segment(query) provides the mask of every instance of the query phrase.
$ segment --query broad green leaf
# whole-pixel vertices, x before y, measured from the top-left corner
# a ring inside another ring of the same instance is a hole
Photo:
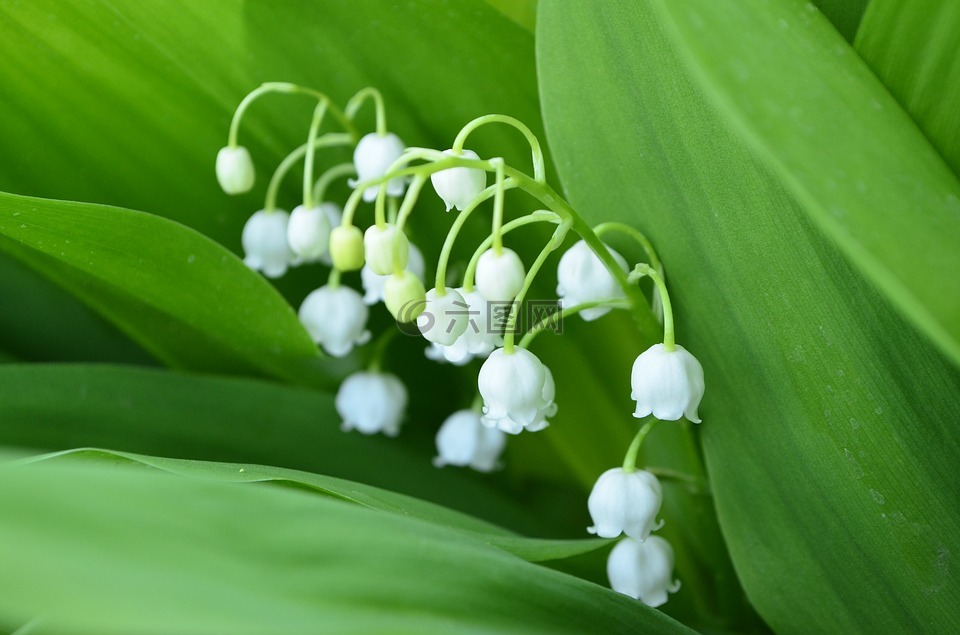
[[[649,6],[658,13],[710,98],[799,201],[810,218],[855,266],[946,354],[960,365],[960,295],[953,277],[942,272],[960,271],[960,182],[926,138],[852,49],[812,10],[790,0],[778,0],[763,10],[739,3],[711,2],[674,3],[652,1]],[[702,36],[708,24],[712,36]]]
[[[869,5],[877,5],[867,0],[811,0],[813,4],[820,10],[847,41],[853,42],[857,34],[859,26]]]
[[[376,86],[384,95],[389,126],[409,144],[447,148],[462,125],[480,115],[498,111],[518,117],[540,134],[532,35],[480,0],[420,0],[414,5],[376,0],[283,0],[268,4],[230,0],[104,1],[76,3],[42,0],[27,3],[0,0],[1,56],[8,61],[0,70],[6,97],[0,105],[0,119],[6,122],[0,155],[20,158],[0,174],[0,190],[49,198],[83,200],[148,211],[182,222],[237,250],[241,229],[249,215],[260,207],[269,175],[283,156],[306,138],[313,105],[307,97],[267,97],[251,109],[239,139],[252,149],[259,176],[254,193],[232,199],[221,192],[212,173],[216,152],[224,145],[232,113],[244,95],[264,81],[296,81],[325,91],[341,104],[364,86]],[[521,135],[505,127],[490,127],[470,137],[470,145],[483,156],[504,156],[521,166],[529,163],[529,151]],[[295,174],[280,203],[296,205],[301,178]],[[415,230],[432,237],[441,231],[431,223],[413,223]],[[312,277],[294,285],[302,294],[319,283],[310,269]],[[372,109],[363,112],[362,127],[372,127]],[[319,156],[321,168],[340,158]]]
[[[37,618],[34,632],[159,633],[303,633],[323,631],[341,633],[577,633],[599,631],[613,633],[676,633],[691,632],[659,612],[609,590],[523,561],[459,532],[411,518],[369,510],[340,501],[282,488],[247,487],[87,465],[0,467],[0,560],[1,626],[11,630]]]
[[[328,382],[319,373],[317,349],[288,304],[269,284],[218,244],[176,223],[149,214],[102,206],[45,200],[0,193],[0,248],[38,270],[89,304],[159,359],[173,367],[201,371],[261,374],[309,383]]]
[[[960,174],[960,88],[960,4],[946,0],[889,1],[871,3],[858,31],[855,46],[858,52],[897,100],[912,117],[955,174]]]
[[[536,20],[536,14],[537,0],[485,0],[492,6],[501,12],[513,21],[531,32],[535,32]]]
[[[324,474],[396,491],[471,513],[526,533],[542,532],[534,502],[523,507],[470,473],[452,468],[438,470],[430,464],[432,428],[422,432],[422,421],[408,421],[399,439],[342,433],[331,395],[254,380],[211,377],[125,367],[41,364],[0,367],[0,437],[5,445],[56,451],[83,446],[105,447],[113,450],[190,459],[277,466]],[[409,436],[421,449],[415,452],[405,443]]]
[[[707,382],[700,429],[720,522],[746,592],[764,619],[778,632],[948,632],[960,619],[953,601],[960,589],[949,571],[950,554],[958,553],[959,446],[954,433],[960,382],[956,369],[904,320],[846,259],[833,234],[811,221],[817,200],[797,190],[800,177],[787,177],[783,162],[750,131],[774,129],[795,156],[830,156],[829,166],[849,159],[850,145],[831,153],[848,136],[829,123],[836,138],[826,144],[821,131],[799,128],[792,117],[837,117],[854,130],[868,129],[886,141],[899,140],[931,174],[917,175],[914,165],[901,166],[916,182],[889,173],[892,153],[877,155],[873,136],[863,136],[864,159],[844,169],[860,168],[866,187],[887,193],[871,223],[885,219],[909,196],[930,200],[930,179],[949,177],[910,122],[867,74],[821,18],[789,15],[785,27],[779,22],[784,3],[659,3],[609,2],[602,13],[580,3],[543,3],[538,14],[538,47],[542,99],[550,144],[571,202],[593,221],[623,220],[648,233],[663,256],[677,316],[679,341],[703,361]],[[824,87],[850,78],[842,93],[873,92],[885,107],[850,123],[846,110],[811,84],[805,64],[821,73]],[[734,65],[737,59],[756,82],[722,95],[712,73]],[[731,104],[763,94],[748,126]],[[702,28],[694,39],[676,25],[696,11]],[[913,258],[950,258],[926,247]],[[914,237],[931,226],[904,213],[915,224]],[[779,128],[768,119],[770,112],[781,112]],[[809,179],[823,171],[809,165]]]
[[[522,537],[491,524],[437,505],[356,482],[284,468],[233,463],[218,463],[149,456],[101,449],[84,448],[29,458],[27,462],[78,460],[108,465],[120,463],[148,467],[184,476],[221,482],[244,483],[266,482],[306,489],[375,510],[423,520],[438,525],[466,532],[478,539],[532,562],[567,558],[599,549],[611,542],[603,539],[547,540]]]
[[[30,267],[0,250],[0,297],[4,298],[0,312],[0,346],[23,361],[87,361],[111,363],[157,364],[154,359],[108,322],[83,303]]]

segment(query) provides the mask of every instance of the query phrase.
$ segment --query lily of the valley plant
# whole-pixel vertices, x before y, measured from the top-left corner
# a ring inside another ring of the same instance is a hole
[[[317,101],[305,141],[282,161],[269,181],[263,209],[255,212],[244,227],[242,241],[247,265],[270,278],[280,277],[291,267],[314,262],[330,263],[327,282],[304,298],[298,313],[303,325],[326,354],[340,357],[369,342],[368,307],[382,301],[398,323],[415,325],[427,343],[428,358],[461,366],[480,359],[474,406],[450,414],[436,433],[436,466],[466,466],[482,472],[496,469],[508,436],[544,430],[562,402],[551,372],[529,348],[535,337],[561,319],[576,315],[591,322],[616,309],[631,312],[640,328],[662,328],[663,341],[638,354],[630,378],[622,378],[636,404],[637,431],[621,465],[600,474],[586,504],[594,523],[588,531],[604,538],[624,538],[609,555],[608,574],[613,589],[656,607],[680,587],[672,574],[674,554],[668,542],[650,532],[661,528],[662,487],[655,473],[637,468],[637,455],[645,439],[659,421],[701,421],[697,411],[704,392],[703,370],[696,358],[676,342],[672,308],[661,262],[649,240],[635,228],[611,221],[592,228],[548,183],[539,139],[520,120],[504,115],[487,115],[466,123],[447,150],[407,147],[388,127],[384,102],[377,89],[363,88],[341,109],[322,92],[289,83],[266,83],[249,94],[236,109],[227,144],[217,156],[216,174],[224,193],[248,192],[256,182],[251,154],[239,142],[240,123],[250,104],[269,93],[308,95]],[[392,435],[399,434],[408,394],[401,377],[383,368],[384,352],[396,329],[376,337],[368,367],[345,378],[335,400],[345,430]],[[493,124],[513,127],[528,141],[532,159],[532,175],[499,157],[482,157],[467,147],[472,132]],[[519,337],[523,304],[549,255],[567,245],[556,271],[560,310],[532,325]],[[422,253],[406,236],[415,210],[431,224],[448,220],[439,203],[448,211],[456,210],[433,273],[429,291]],[[451,254],[462,228],[470,221],[490,224],[489,236],[476,247],[462,277],[448,276]],[[527,263],[509,245],[512,231],[534,223],[552,226],[553,232],[534,259]],[[279,185],[302,159],[303,165],[303,201],[289,213],[276,204]],[[635,240],[647,259],[632,265],[601,239],[606,232],[621,232]],[[507,220],[505,193],[517,189],[536,199],[542,209]],[[371,101],[376,111],[376,129],[368,132],[357,129],[356,113]],[[323,150],[334,147],[353,148],[353,163],[324,164]],[[353,193],[343,203],[326,198],[332,182],[346,177]],[[363,231],[357,224],[362,204],[373,204],[373,223]],[[363,293],[346,285],[341,274],[361,270]],[[644,277],[653,280],[651,301],[637,287]],[[334,119],[339,131],[320,133],[327,118]],[[492,198],[492,211],[485,222],[478,212]],[[428,181],[440,200],[423,195]],[[499,321],[493,306],[507,307]]]

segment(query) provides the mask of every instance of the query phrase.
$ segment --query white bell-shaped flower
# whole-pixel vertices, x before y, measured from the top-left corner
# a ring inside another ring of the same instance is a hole
[[[635,417],[641,418],[651,414],[659,420],[678,420],[683,416],[695,423],[700,423],[698,408],[704,393],[704,379],[702,366],[694,356],[681,346],[675,345],[674,351],[666,351],[664,344],[656,344],[637,357],[633,365],[631,378],[632,392],[632,399],[636,400]]]
[[[468,466],[477,471],[488,472],[495,468],[499,457],[506,443],[506,437],[501,430],[483,425],[480,414],[472,410],[460,410],[449,416],[443,423],[436,436],[436,445],[438,454],[433,463],[438,467],[449,465],[464,467]]]
[[[654,535],[642,542],[631,538],[625,538],[616,544],[608,557],[607,568],[608,577],[613,590],[641,601],[648,606],[659,607],[668,601],[668,593],[674,593],[680,589],[680,582],[673,579],[674,555],[672,547],[664,538]]]
[[[436,288],[427,291],[424,309],[417,319],[417,325],[424,337],[429,341],[448,346],[452,344],[465,333],[469,325],[469,306],[457,290],[446,288],[441,296]]]
[[[244,146],[226,147],[220,148],[216,160],[216,173],[219,184],[224,192],[231,195],[244,193],[250,190],[254,184],[255,178],[255,169],[250,154]]]
[[[368,305],[376,304],[384,299],[385,285],[390,276],[376,274],[366,263],[361,271],[361,280],[364,291],[364,302]],[[409,255],[406,270],[410,272],[422,282],[425,275],[425,263],[423,255],[417,247],[411,243],[409,247]]]
[[[394,251],[398,252],[400,269],[406,268],[409,258],[409,242],[403,231],[399,230],[395,225],[387,223],[382,227],[375,225],[368,228],[364,234],[364,255],[366,263],[375,274],[382,275],[388,275],[394,272]]]
[[[561,258],[558,265],[558,284],[557,288],[561,309],[588,302],[624,297],[625,293],[607,268],[585,241],[580,240],[568,249]],[[610,307],[595,307],[582,310],[579,314],[585,321],[592,321],[610,312]],[[621,268],[626,272],[628,268],[626,260],[618,253],[608,247],[611,254]]]
[[[351,187],[355,187],[359,183],[384,176],[389,168],[402,154],[405,149],[405,145],[397,135],[390,133],[383,135],[374,132],[366,135],[360,140],[355,149],[353,159],[357,174],[357,179],[348,181]],[[388,181],[386,189],[387,195],[396,197],[403,194],[405,187],[405,177],[397,177]],[[370,202],[376,199],[380,185],[367,187],[363,194],[363,201]]]
[[[536,432],[545,429],[549,425],[547,418],[555,415],[558,409],[555,399],[555,382],[552,373],[548,367],[544,366],[545,378],[543,390],[541,394],[544,404],[538,410],[537,415],[533,422],[532,422],[525,427],[528,432]]]
[[[278,278],[284,275],[295,258],[295,254],[291,251],[287,241],[287,229],[290,215],[285,211],[277,209],[271,211],[261,210],[253,214],[243,227],[241,238],[245,264],[253,270],[262,272],[265,277]]]
[[[292,211],[287,228],[287,237],[290,248],[297,258],[299,263],[319,262],[329,251],[329,240],[331,227],[329,218],[330,214],[324,207],[332,207],[337,211],[337,206],[331,203],[326,203],[310,208],[300,205]]]
[[[555,405],[546,399],[549,372],[535,355],[525,349],[515,348],[513,354],[506,354],[503,349],[495,350],[485,361],[480,370],[478,381],[479,392],[483,398],[484,424],[501,430],[509,434],[519,434],[523,429],[538,430],[546,427],[545,417],[556,413]]]
[[[476,287],[486,300],[490,302],[508,302],[514,299],[522,288],[525,275],[525,268],[519,256],[512,249],[504,248],[499,255],[491,248],[482,254],[478,261],[475,274]]]
[[[406,409],[408,397],[406,388],[396,376],[388,373],[374,372],[357,372],[346,378],[339,388],[335,401],[335,406],[342,419],[342,430],[347,431],[355,429],[364,434],[373,434],[381,432],[388,436],[397,436]]]
[[[454,167],[431,174],[431,182],[436,192],[444,202],[448,213],[452,207],[462,211],[486,186],[487,175],[484,170],[476,168]],[[458,155],[451,149],[443,152],[443,154],[471,159],[479,159],[478,155],[473,151],[465,149]]]
[[[362,345],[370,339],[370,333],[366,329],[368,310],[359,293],[349,287],[341,285],[334,288],[326,285],[308,294],[299,309],[299,320],[317,344],[321,345],[328,354],[338,357],[346,356],[356,345]]]
[[[425,351],[427,358],[436,361],[445,361],[459,366],[464,365],[475,358],[485,358],[497,347],[502,346],[503,340],[502,333],[490,324],[488,311],[489,307],[487,302],[479,292],[475,290],[467,292],[462,288],[458,290],[467,306],[468,324],[463,334],[451,345],[444,345],[434,342]]]
[[[605,471],[596,482],[588,499],[588,507],[594,526],[588,528],[588,532],[604,538],[616,538],[622,533],[639,540],[645,540],[651,532],[662,526],[655,523],[662,504],[662,488],[656,476],[644,470],[638,470],[628,473],[619,467]]]

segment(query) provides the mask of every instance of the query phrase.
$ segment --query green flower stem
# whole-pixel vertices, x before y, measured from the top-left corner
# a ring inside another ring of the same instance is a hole
[[[592,228],[595,234],[599,237],[611,231],[617,231],[632,237],[643,249],[646,254],[650,264],[655,269],[661,272],[662,268],[661,262],[652,244],[646,236],[638,230],[626,224],[618,222],[613,221],[609,222],[605,222]]]
[[[340,282],[341,276],[341,271],[335,267],[331,269],[331,270],[328,276],[327,285],[329,288],[334,289],[338,288]]]
[[[283,159],[272,176],[266,192],[264,209],[269,212],[276,209],[276,201],[280,184],[295,163],[304,157],[310,144],[305,143],[294,150]],[[316,139],[312,145],[317,148],[350,145],[354,142],[347,133],[328,133]]]
[[[398,213],[396,225],[398,233],[394,240],[393,247],[394,273],[398,274],[402,273],[403,269],[401,265],[399,233],[404,231],[405,225],[419,196],[420,191],[429,177],[422,174],[417,174],[408,188]],[[443,295],[444,289],[440,287],[438,294]]]
[[[250,105],[260,97],[268,93],[307,94],[313,96],[322,102],[326,102],[331,112],[355,142],[359,139],[358,132],[352,122],[344,114],[325,94],[315,90],[290,83],[282,82],[269,82],[263,84],[249,93],[238,106],[232,119],[228,137],[228,147],[236,147],[238,143],[239,126],[243,117]]]
[[[386,182],[380,185],[377,197],[375,201],[375,225],[382,230],[386,228]]]
[[[507,166],[505,174],[518,180],[519,187],[534,197],[562,218],[571,220],[571,227],[587,244],[603,263],[625,293],[631,304],[634,317],[641,331],[645,333],[654,333],[660,330],[660,325],[650,308],[649,304],[638,287],[630,282],[627,275],[610,253],[605,245],[581,216],[547,184],[538,182],[521,172]]]
[[[502,243],[502,234],[504,199],[504,194],[505,190],[504,185],[504,172],[505,164],[502,158],[496,158],[489,161],[495,168],[496,179],[495,186],[494,211],[492,225],[493,249],[495,254],[499,256],[502,252],[503,248]]]
[[[669,352],[675,350],[675,333],[672,306],[667,288],[663,278],[658,271],[643,263],[635,265],[634,271],[630,274],[630,278],[637,278],[645,276],[650,277],[654,282],[660,295],[663,308],[664,319],[663,324],[664,337],[663,341],[665,350]]]
[[[392,224],[396,224],[398,218],[399,210],[399,202],[397,197],[390,196],[387,201],[388,205],[388,211],[387,218],[388,222]]]
[[[327,188],[337,179],[347,176],[351,176],[356,174],[356,170],[353,163],[342,163],[328,169],[317,180],[314,186],[313,196],[315,201],[322,203],[325,199]]]
[[[360,187],[361,184],[356,184],[345,205],[341,219],[341,226],[348,227],[353,225],[353,218],[358,205],[366,188],[364,187]]]
[[[653,333],[660,330],[660,324],[646,299],[637,286],[629,281],[628,277],[601,240],[581,216],[558,194],[550,186],[504,164],[504,176],[513,179],[517,186],[538,200],[563,220],[569,219],[573,230],[586,242],[611,273],[630,301],[633,315],[641,331],[645,333]],[[357,185],[344,210],[343,225],[350,225],[361,193],[365,188],[383,183],[395,178],[405,176],[418,176],[426,178],[431,174],[453,167],[462,167],[482,169],[488,172],[496,172],[497,166],[490,161],[445,155],[440,152],[417,148],[411,150],[415,153],[422,153],[423,158],[438,157],[432,163],[407,167]],[[464,286],[472,285],[472,275],[469,267]],[[503,226],[504,232],[509,223]]]
[[[503,350],[505,354],[512,354],[514,350],[514,344],[516,325],[522,304],[537,274],[549,255],[561,245],[571,225],[570,221],[566,220],[560,223],[551,238],[538,255],[525,276],[522,287],[511,305],[505,330]]]
[[[357,112],[368,99],[374,101],[376,112],[376,132],[381,136],[387,135],[386,112],[382,95],[378,90],[372,87],[367,87],[357,92],[348,102],[345,109],[346,117],[352,121],[355,117]]]
[[[437,151],[423,148],[408,148],[401,157],[397,159],[391,167],[383,176],[369,179],[354,185],[354,189],[344,208],[343,220],[342,225],[348,226],[353,224],[353,218],[363,193],[367,188],[380,185],[396,178],[410,176],[416,177],[421,176],[427,178],[434,173],[454,167],[464,167],[480,169],[490,172],[494,172],[495,168],[489,161],[474,159],[467,159],[449,156]],[[404,166],[411,161],[418,159],[428,159],[431,163],[402,167],[394,166]]]
[[[371,357],[367,367],[370,372],[380,372],[382,365],[382,360],[388,346],[400,329],[391,328],[385,330],[376,340],[371,351]]]
[[[528,330],[521,340],[518,346],[522,348],[529,348],[530,344],[537,335],[553,326],[555,323],[570,316],[575,315],[584,310],[599,307],[604,307],[626,309],[630,307],[629,303],[622,298],[610,298],[606,299],[581,303],[555,312],[539,321]]]
[[[527,215],[513,220],[505,224],[502,229],[502,233],[506,234],[518,228],[532,223],[547,222],[558,224],[562,221],[555,213],[545,210],[539,210]],[[484,252],[490,248],[493,240],[492,236],[488,236],[478,247],[471,258],[465,271],[463,289],[468,292],[473,290],[475,273],[476,268],[480,257]]]
[[[468,137],[473,131],[482,126],[493,123],[501,123],[514,127],[522,133],[530,146],[532,153],[532,159],[534,171],[534,179],[539,182],[544,183],[546,179],[545,174],[544,156],[538,139],[527,126],[511,116],[492,114],[479,117],[467,123],[458,134],[452,147],[453,153],[460,154]]]
[[[660,421],[652,417],[642,425],[630,445],[625,456],[622,468],[624,473],[631,473],[636,471],[636,462],[638,453],[641,446],[646,437],[649,433]]]
[[[318,136],[320,127],[327,110],[328,101],[321,100],[315,108],[309,131],[308,138],[306,145],[306,154],[304,164],[303,195],[303,204],[305,208],[310,209],[314,207],[313,188],[314,176],[314,160],[316,149],[315,141]]]
[[[446,287],[446,275],[449,258],[458,235],[464,225],[474,210],[478,208],[480,204],[492,197],[497,192],[497,185],[492,185],[480,192],[456,217],[445,239],[438,262],[435,280],[435,288]],[[504,190],[516,187],[516,182],[508,178],[503,185]],[[464,287],[467,292],[472,291],[472,283],[470,288]]]

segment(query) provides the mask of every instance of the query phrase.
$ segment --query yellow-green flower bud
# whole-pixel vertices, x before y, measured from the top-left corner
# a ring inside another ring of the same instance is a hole
[[[426,301],[425,287],[418,277],[409,271],[403,271],[402,273],[391,275],[387,280],[384,287],[384,295],[385,303],[389,311],[398,322],[405,323],[412,322],[423,312]]]
[[[363,235],[359,229],[352,225],[342,225],[332,229],[330,237],[330,253],[332,261],[334,267],[342,271],[352,271],[361,269],[364,263],[364,252]]]

